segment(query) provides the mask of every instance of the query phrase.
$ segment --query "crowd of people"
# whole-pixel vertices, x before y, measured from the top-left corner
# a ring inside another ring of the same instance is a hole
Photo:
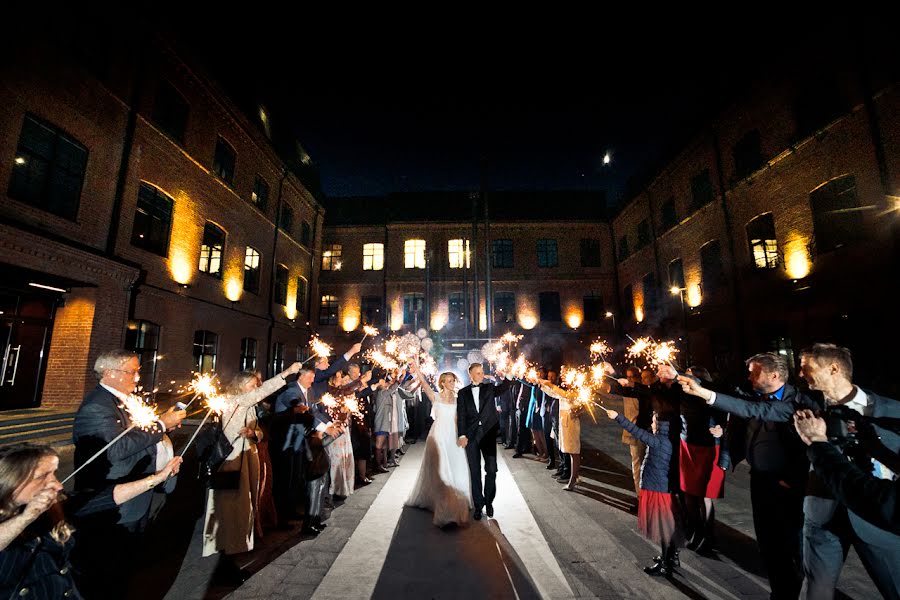
[[[715,549],[715,501],[724,497],[725,473],[743,460],[750,466],[751,504],[756,535],[774,598],[798,598],[805,580],[808,598],[832,598],[849,547],[853,545],[878,590],[888,599],[900,596],[900,524],[897,488],[900,403],[854,385],[850,351],[830,344],[816,344],[800,354],[803,391],[789,382],[789,364],[780,353],[755,354],[746,361],[750,391],[713,381],[706,370],[695,365],[681,374],[670,364],[644,369],[629,365],[619,377],[610,363],[603,363],[604,382],[592,398],[622,429],[622,442],[630,448],[639,532],[660,546],[660,553],[645,570],[651,575],[667,576],[680,566],[679,548],[706,554]],[[407,441],[423,433],[426,415],[445,410],[447,427],[457,419],[449,407],[457,380],[441,377],[436,394],[414,363],[392,371],[363,369],[351,360],[361,349],[358,343],[337,359],[317,358],[312,369],[298,362],[266,381],[252,370],[238,374],[223,392],[228,406],[212,429],[227,442],[221,461],[209,471],[202,554],[220,556],[216,577],[235,584],[246,577],[231,557],[253,549],[257,539],[276,527],[314,536],[322,532],[334,504],[399,464]],[[94,366],[100,383],[85,398],[74,420],[75,491],[64,496],[56,472],[60,459],[51,447],[23,443],[0,450],[0,594],[43,598],[68,597],[103,598],[126,597],[146,526],[175,484],[182,463],[168,436],[187,416],[178,406],[161,413],[153,426],[135,429],[123,405],[139,380],[140,362],[132,352],[114,351],[101,355]],[[560,383],[557,371],[545,370],[528,379],[504,379],[490,390],[499,423],[497,440],[480,438],[456,425],[470,468],[476,521],[483,506],[492,517],[497,444],[513,452],[511,457],[540,459],[566,492],[578,489],[581,460],[581,425],[585,405]],[[357,398],[358,411],[324,406],[323,395]],[[436,522],[465,522],[467,516],[435,514]],[[482,381],[481,364],[469,373],[476,389]],[[198,444],[202,465],[214,443]],[[477,395],[465,405],[480,406]]]

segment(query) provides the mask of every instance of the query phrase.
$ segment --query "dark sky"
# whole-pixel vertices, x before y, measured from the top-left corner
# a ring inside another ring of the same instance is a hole
[[[737,97],[780,56],[813,40],[828,39],[822,55],[847,49],[830,41],[846,33],[847,21],[795,24],[764,15],[776,23],[745,19],[741,31],[701,21],[689,26],[633,21],[602,21],[586,28],[575,14],[561,26],[551,24],[472,31],[430,24],[392,30],[376,27],[364,31],[329,22],[316,31],[316,24],[303,21],[261,26],[251,17],[172,27],[172,35],[195,47],[226,85],[266,99],[276,126],[289,126],[320,168],[323,189],[329,196],[380,195],[395,191],[477,189],[483,157],[489,186],[495,189],[609,189],[612,203],[623,195],[627,178],[649,168],[698,128],[705,118],[731,98]],[[216,41],[239,39],[254,29],[267,33],[252,43],[221,44]],[[602,167],[601,160],[607,150],[613,154],[613,164]]]

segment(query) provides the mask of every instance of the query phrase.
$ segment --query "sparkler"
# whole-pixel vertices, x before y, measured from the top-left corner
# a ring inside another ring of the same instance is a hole
[[[308,342],[313,354],[300,364],[304,364],[310,360],[317,357],[324,358],[329,357],[332,351],[332,347],[325,343],[317,336],[313,336]]]
[[[593,342],[590,347],[590,351],[592,355],[598,355],[605,359],[605,355],[611,353],[612,351],[611,347],[607,344],[605,340],[599,338]]]
[[[672,367],[673,369],[675,368],[672,362],[674,359],[674,355],[679,352],[672,341],[658,342],[653,349],[653,360],[656,364],[665,363]]]
[[[634,343],[627,350],[628,355],[633,358],[636,358],[640,356],[646,356],[648,352],[652,348],[652,344],[651,340],[645,337],[640,337],[636,340],[629,335],[627,337]]]
[[[130,395],[127,399],[122,402],[122,406],[128,413],[132,424],[95,453],[60,483],[64,484],[77,474],[81,470],[91,463],[105,452],[120,439],[131,431],[136,428],[147,430],[156,425],[157,421],[157,417],[154,406],[149,405],[143,402],[138,396]]]
[[[393,371],[399,369],[400,365],[392,358],[380,350],[374,349],[367,353],[367,358],[371,361],[377,364],[384,369],[388,371]]]
[[[201,397],[208,398],[217,395],[219,391],[215,381],[215,375],[210,373],[206,374],[200,373],[195,373],[193,379],[188,386],[188,390],[194,394],[192,398],[185,407],[185,410],[196,400]]]
[[[525,376],[529,366],[524,356],[525,355],[519,355],[516,360],[513,364],[510,370],[510,374],[514,377],[521,379]]]
[[[395,337],[392,337],[385,342],[385,346],[384,351],[387,354],[395,354],[399,346],[399,339]]]
[[[371,326],[365,325],[363,328],[364,332],[364,336],[360,343],[364,342],[367,336],[377,337],[379,334],[379,330]]]

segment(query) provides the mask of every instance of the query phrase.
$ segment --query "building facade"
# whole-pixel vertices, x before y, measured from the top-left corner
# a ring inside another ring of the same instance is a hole
[[[877,384],[882,389],[897,389],[888,376],[888,359],[879,340],[885,331],[897,331],[897,314],[890,307],[898,274],[898,190],[900,186],[900,89],[891,77],[863,77],[857,71],[836,75],[813,71],[808,79],[773,76],[709,122],[611,222],[617,250],[619,290],[625,328],[667,337],[681,337],[686,360],[735,377],[744,369],[742,360],[757,351],[778,351],[793,360],[800,349],[816,342],[837,342],[853,350],[860,380]]]
[[[612,247],[602,194],[563,192],[520,193],[498,192],[488,194],[488,219],[484,218],[484,200],[478,193],[398,193],[387,198],[335,199],[330,202],[322,249],[319,329],[325,337],[358,341],[363,323],[398,333],[423,330],[441,339],[447,367],[490,338],[509,332],[526,334],[536,357],[557,364],[578,345],[572,343],[612,329],[613,319],[605,317],[616,295]],[[474,202],[477,219],[464,220]]]
[[[124,346],[141,354],[143,386],[165,393],[190,379],[192,371],[215,370],[224,381],[244,367],[269,372],[293,361],[306,346],[318,267],[324,209],[301,177],[308,157],[279,154],[271,138],[271,118],[260,105],[252,114],[242,109],[202,70],[172,44],[154,37],[118,47],[97,46],[105,42],[60,38],[51,43],[36,40],[3,66],[0,118],[0,175],[5,191],[0,209],[3,381],[0,391],[0,409],[40,406],[77,406],[95,381],[90,370],[98,353]]]

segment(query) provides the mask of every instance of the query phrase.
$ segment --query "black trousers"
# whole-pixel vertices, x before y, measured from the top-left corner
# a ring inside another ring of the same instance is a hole
[[[303,451],[297,452],[289,450],[279,450],[271,454],[273,465],[273,498],[275,502],[279,521],[283,522],[300,517],[297,508],[305,503],[306,491],[306,484],[303,474]]]
[[[531,452],[532,448],[530,429],[527,426],[527,420],[528,412],[526,407],[517,411],[518,440],[516,447],[516,453],[522,453]]]
[[[801,589],[803,578],[801,554],[803,525],[803,489],[786,488],[778,482],[780,477],[764,473],[751,472],[751,500],[755,531],[761,554],[767,570],[773,599],[796,599]]]
[[[519,425],[518,420],[518,412],[514,407],[509,410],[506,432],[506,446],[517,447]]]
[[[501,442],[505,445],[508,443],[509,422],[513,414],[507,409],[502,409],[498,416],[499,420],[499,434]]]
[[[480,509],[486,504],[492,504],[496,494],[497,451],[496,442],[498,431],[498,426],[494,426],[486,431],[481,437],[474,440],[470,440],[465,448],[471,475],[473,500],[476,508]],[[484,458],[484,481],[483,486],[481,473],[482,457]]]
[[[553,419],[548,412],[544,420],[544,426],[543,433],[548,455],[548,464],[554,464],[557,456],[555,441],[551,435],[556,430],[556,436],[558,439],[558,431],[556,428],[556,423],[550,419]]]

